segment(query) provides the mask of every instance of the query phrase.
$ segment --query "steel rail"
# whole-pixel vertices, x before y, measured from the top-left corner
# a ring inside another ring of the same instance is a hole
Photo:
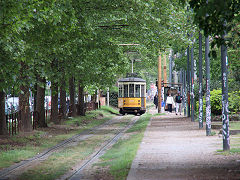
[[[54,152],[55,152],[61,148],[72,142],[76,139],[82,136],[86,135],[88,137],[84,137],[80,140],[88,139],[87,138],[94,135],[95,134],[89,134],[109,124],[116,119],[118,120],[119,119],[123,117],[124,116],[118,116],[114,118],[113,118],[102,124],[94,127],[90,129],[84,131],[71,137],[72,138],[67,139],[56,145],[48,149],[37,155],[33,157],[22,161],[9,167],[4,169],[0,171],[0,180],[4,180],[8,178],[5,176],[7,176],[13,173],[19,168],[21,168],[28,165],[34,161],[39,160],[43,160],[49,156]]]
[[[122,137],[125,132],[129,129],[138,121],[139,117],[140,116],[136,116],[132,118],[133,120],[123,128],[119,130],[119,131],[114,137],[107,141],[106,142],[95,154],[83,163],[83,165],[76,170],[69,176],[66,178],[64,179],[73,180],[77,180],[81,179],[81,172],[84,168],[90,164],[96,159],[103,155],[106,149],[110,146],[114,144],[118,141],[120,137]]]

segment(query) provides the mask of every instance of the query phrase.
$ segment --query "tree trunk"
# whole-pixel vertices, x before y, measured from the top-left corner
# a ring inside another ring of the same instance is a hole
[[[45,86],[46,80],[43,78],[39,78],[39,82],[37,88],[37,95],[36,108],[37,114],[36,116],[38,117],[37,126],[40,127],[47,127],[47,125],[45,117],[45,109],[44,105],[45,95]]]
[[[26,74],[28,68],[26,64],[23,62],[21,62],[20,77],[20,81],[23,82],[25,81],[26,82],[20,85],[19,103],[20,116],[19,129],[20,132],[30,132],[33,130],[32,125],[32,123],[30,115],[29,98],[30,93],[29,92],[29,86],[26,81],[28,78]]]
[[[78,114],[76,115],[85,116],[84,103],[84,88],[82,87],[80,82],[79,81],[78,94],[78,108],[77,112]]]
[[[69,111],[72,117],[75,117],[76,116],[76,112],[75,99],[75,86],[74,77],[71,77],[69,80],[69,88],[70,102]]]
[[[5,93],[2,91],[0,91],[0,135],[6,135],[7,133],[7,126],[5,112]]]
[[[38,81],[38,75],[36,74],[35,73],[36,81],[35,83],[32,91],[34,95],[34,97],[33,102],[34,100],[33,105],[34,103],[33,109],[34,113],[37,112],[37,105],[36,107],[37,103],[37,95]],[[39,115],[34,114],[33,119],[34,123],[32,124],[35,125],[35,123],[38,123]]]
[[[51,91],[51,121],[55,123],[56,124],[60,123],[59,122],[58,113],[58,87],[57,83],[52,82]]]
[[[21,85],[20,88],[21,92],[19,96],[19,103],[20,117],[19,130],[22,132],[31,132],[32,130],[32,124],[30,115],[29,98],[30,93],[29,92],[29,86],[25,85]]]
[[[65,85],[65,81],[63,81],[60,87],[60,110],[59,110],[62,117],[63,118],[65,119],[66,117],[66,94]]]

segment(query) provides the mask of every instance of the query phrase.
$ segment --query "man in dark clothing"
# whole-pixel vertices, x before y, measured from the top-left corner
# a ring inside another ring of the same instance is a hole
[[[182,96],[180,96],[180,93],[178,93],[175,100],[176,100],[176,114],[177,116],[179,111],[180,114],[181,116],[181,106],[182,100]]]
[[[157,110],[158,106],[158,96],[156,92],[156,95],[154,97],[154,103],[156,107]]]

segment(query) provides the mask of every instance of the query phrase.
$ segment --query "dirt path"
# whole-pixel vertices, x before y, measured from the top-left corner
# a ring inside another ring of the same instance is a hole
[[[127,179],[130,180],[150,179],[163,180],[186,179],[240,179],[240,155],[223,156],[215,152],[222,149],[222,138],[217,135],[207,137],[204,129],[199,131],[198,126],[198,122],[191,122],[191,120],[182,116],[177,116],[173,114],[163,116],[153,117],[148,126],[141,144],[134,161],[133,162]]]

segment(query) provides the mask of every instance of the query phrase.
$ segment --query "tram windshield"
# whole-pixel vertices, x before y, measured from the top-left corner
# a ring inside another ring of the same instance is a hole
[[[117,97],[123,97],[123,85],[119,85],[119,96]]]
[[[128,85],[124,85],[124,97],[128,97]]]
[[[135,85],[135,97],[140,97],[140,85]]]
[[[145,97],[145,86],[143,85],[141,85],[141,97]]]
[[[129,97],[134,97],[134,84],[129,84]]]
[[[119,84],[119,96],[117,97],[137,97],[137,98],[141,97],[145,97],[145,85],[139,84]]]

